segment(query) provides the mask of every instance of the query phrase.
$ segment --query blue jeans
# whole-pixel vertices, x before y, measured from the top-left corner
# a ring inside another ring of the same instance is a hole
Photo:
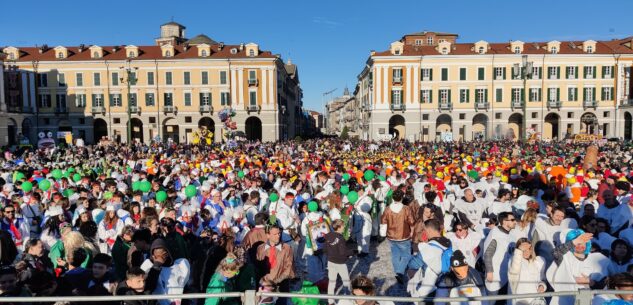
[[[405,275],[405,272],[411,258],[411,241],[407,240],[399,241],[389,240],[390,244],[391,252],[391,257],[393,268],[396,274],[400,274]]]

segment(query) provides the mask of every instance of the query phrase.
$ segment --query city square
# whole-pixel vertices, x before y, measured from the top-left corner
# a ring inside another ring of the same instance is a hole
[[[217,7],[207,2],[191,12],[184,3],[165,10],[162,0],[153,5],[132,2],[126,16],[138,12],[138,20],[126,22],[127,32],[99,23],[117,9],[112,4],[61,35],[37,22],[8,18],[16,26],[0,33],[0,109],[0,302],[67,304],[82,302],[135,305],[226,304],[362,305],[418,303],[552,305],[633,305],[633,81],[633,33],[621,19],[599,20],[595,26],[539,23],[529,30],[513,23],[518,4],[496,1],[491,11],[478,4],[456,1],[454,21],[435,16],[422,21],[413,9],[402,14],[401,24],[388,20],[403,4],[419,10],[446,10],[450,4],[406,2],[390,4],[368,1],[363,8],[350,3],[284,3],[285,8],[273,8],[261,3],[218,3],[223,10],[244,10],[217,17],[213,26],[202,12]],[[44,4],[34,12],[38,20],[52,14],[66,17],[84,10],[69,5]],[[587,0],[576,6],[566,2],[538,4],[551,7],[542,20],[569,9],[575,14],[590,14]],[[471,11],[492,22],[507,22],[509,27],[469,24]],[[633,7],[622,0],[618,17]]]

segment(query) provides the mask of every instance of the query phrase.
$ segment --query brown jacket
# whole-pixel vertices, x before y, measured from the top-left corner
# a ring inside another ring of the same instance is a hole
[[[257,249],[257,259],[262,264],[264,269],[262,273],[267,274],[263,277],[277,284],[278,284],[285,280],[295,278],[293,255],[292,249],[286,244],[280,244],[282,250],[277,250],[276,257],[277,264],[272,269],[269,262],[269,244],[263,243]]]
[[[245,250],[249,250],[252,246],[257,247],[261,244],[266,242],[267,238],[264,228],[256,227],[255,227],[246,234],[242,242],[243,245]]]
[[[406,240],[411,239],[412,232],[411,228],[415,223],[415,219],[411,209],[407,206],[402,205],[402,209],[397,213],[393,211],[394,207],[393,205],[398,204],[394,202],[389,206],[385,210],[382,216],[381,220],[381,224],[387,224],[387,233],[386,235],[388,239],[397,241],[402,240]]]

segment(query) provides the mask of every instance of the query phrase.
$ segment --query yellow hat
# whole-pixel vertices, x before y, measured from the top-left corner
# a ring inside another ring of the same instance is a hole
[[[516,173],[517,175],[517,171],[518,172],[516,168],[512,168],[511,170],[511,174],[515,175]]]
[[[570,175],[571,174],[574,174],[576,172],[576,168],[575,167],[571,167],[569,170]]]
[[[436,176],[438,176],[436,177],[442,179],[444,178],[444,174],[441,172],[437,172]]]
[[[496,171],[495,174],[496,177],[501,177],[501,173],[502,174],[500,171]]]
[[[567,179],[568,184],[572,184],[576,183],[576,181],[575,177],[571,177]]]
[[[501,179],[502,182],[507,183],[509,179],[508,178],[507,176],[502,176]]]

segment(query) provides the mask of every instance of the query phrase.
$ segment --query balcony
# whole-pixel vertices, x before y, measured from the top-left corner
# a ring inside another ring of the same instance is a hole
[[[487,102],[476,102],[475,105],[475,110],[488,110],[489,106],[489,103]]]
[[[173,113],[177,112],[177,107],[173,106],[164,106],[163,108],[163,112],[166,113]]]
[[[550,109],[555,109],[553,108],[560,109],[561,107],[561,102],[559,101],[548,101],[547,103],[547,107]]]
[[[248,79],[248,85],[251,86],[258,86],[258,80],[256,79]]]
[[[402,84],[402,77],[394,77],[393,80],[393,84]]]
[[[199,108],[200,113],[206,113],[204,112],[212,113],[213,111],[213,107],[210,105],[200,105]]]
[[[583,107],[586,108],[596,108],[597,106],[597,101],[593,100],[587,100],[583,101]]]
[[[522,108],[523,106],[523,101],[512,101],[511,104],[512,108],[514,109],[518,108]]]
[[[16,105],[10,105],[12,106],[7,106],[7,112],[16,113],[20,113],[21,111],[21,107]]]
[[[621,102],[621,106],[625,107],[629,107],[633,106],[633,99],[622,99]]]
[[[249,104],[248,106],[247,104],[247,109],[246,109],[248,113],[255,112],[259,113],[261,111],[261,107],[262,106],[254,104],[256,105]]]
[[[452,103],[448,102],[440,102],[439,105],[439,109],[442,110],[452,110]]]
[[[406,108],[405,104],[401,103],[391,103],[390,108],[392,112],[395,111],[403,111],[403,113],[406,109]]]
[[[130,111],[131,113],[140,115],[141,111],[141,107],[137,106],[130,106]]]
[[[102,113],[100,114],[105,114],[105,107],[103,106],[93,106],[92,109],[92,113],[95,114]]]

